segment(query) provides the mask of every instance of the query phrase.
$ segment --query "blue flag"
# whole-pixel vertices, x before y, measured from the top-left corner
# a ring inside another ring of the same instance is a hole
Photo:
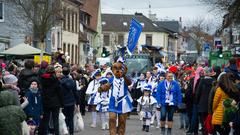
[[[128,51],[129,55],[133,55],[131,54],[133,53],[135,49],[139,38],[142,31],[142,27],[141,24],[134,19],[132,19],[130,26],[129,34],[128,38],[127,47],[127,53]]]

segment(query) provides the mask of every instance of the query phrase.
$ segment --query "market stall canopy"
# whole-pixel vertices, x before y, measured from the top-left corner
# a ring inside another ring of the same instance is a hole
[[[17,55],[21,56],[26,55],[36,55],[41,53],[41,50],[33,47],[27,44],[23,43],[20,44],[15,46],[11,48],[9,48],[9,49],[2,52],[0,52],[0,55]],[[48,53],[44,52],[42,53],[46,54]]]

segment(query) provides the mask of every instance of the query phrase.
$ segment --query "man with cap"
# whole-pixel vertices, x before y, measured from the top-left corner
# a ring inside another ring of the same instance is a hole
[[[155,106],[157,102],[155,98],[152,96],[151,95],[151,89],[152,89],[151,85],[146,85],[144,88],[143,93],[144,91],[143,96],[142,96],[137,100],[138,104],[137,111],[138,112],[140,116],[140,120],[144,121],[143,122],[143,125],[142,130],[148,132],[149,132],[149,128],[152,115],[154,107]]]

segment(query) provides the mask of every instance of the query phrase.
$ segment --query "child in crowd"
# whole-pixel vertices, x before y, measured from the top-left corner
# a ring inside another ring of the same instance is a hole
[[[148,132],[149,132],[151,118],[152,116],[153,110],[157,102],[155,98],[152,96],[151,95],[151,87],[150,85],[146,85],[144,88],[143,92],[143,96],[140,97],[137,101],[138,101],[138,105],[137,110],[139,112],[140,118],[143,122],[142,121],[143,125],[142,130]]]
[[[102,130],[109,129],[108,120],[108,114],[109,116],[108,112],[109,106],[108,108],[109,104],[109,92],[107,91],[101,91],[103,92],[99,92],[97,99],[98,102],[97,105],[96,109],[99,113],[100,111],[101,116],[100,114],[101,117],[102,125]],[[109,82],[107,78],[104,77],[99,80],[100,85],[103,85]]]
[[[32,81],[30,86],[28,90],[25,95],[25,96],[27,99],[29,103],[28,104],[24,109],[25,113],[26,113],[27,117],[29,120],[33,120],[35,121],[37,126],[41,125],[40,124],[40,121],[42,117],[43,113],[42,104],[41,91],[39,89],[39,83],[36,81]]]
[[[96,127],[97,117],[96,107],[97,105],[97,94],[99,94],[98,91],[99,85],[100,87],[99,80],[101,77],[101,69],[100,71],[99,69],[95,71],[92,75],[92,76],[94,79],[90,82],[86,91],[86,94],[90,95],[89,99],[88,100],[88,104],[90,109],[92,113],[92,122],[91,127],[94,128]]]

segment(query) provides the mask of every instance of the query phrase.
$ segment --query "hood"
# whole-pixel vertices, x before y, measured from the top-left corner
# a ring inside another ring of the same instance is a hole
[[[41,75],[41,80],[42,86],[47,86],[51,85],[57,81],[58,81],[54,74],[46,73],[45,73]]]
[[[207,85],[212,86],[213,80],[213,78],[206,76],[205,76],[203,80],[203,82]]]
[[[24,69],[21,71],[21,75],[24,76],[32,76],[37,74],[32,71],[33,70],[28,69]]]
[[[0,93],[0,107],[11,105],[16,105],[14,103],[15,99],[14,95],[10,92],[6,90],[1,92]]]

